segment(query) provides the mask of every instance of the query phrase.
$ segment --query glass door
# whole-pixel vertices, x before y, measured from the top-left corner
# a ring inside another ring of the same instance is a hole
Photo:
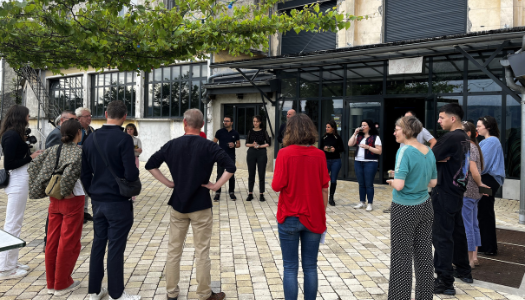
[[[361,127],[361,122],[366,119],[370,119],[380,127],[381,127],[381,99],[377,101],[371,102],[364,102],[352,100],[347,100],[346,107],[347,109],[345,127],[347,133],[346,144],[356,128]],[[357,149],[357,145],[352,147],[348,147],[347,154],[346,175],[346,179],[353,180],[357,180],[354,167],[354,159]],[[376,182],[379,182],[380,176],[381,163],[379,163],[379,169],[376,175]]]

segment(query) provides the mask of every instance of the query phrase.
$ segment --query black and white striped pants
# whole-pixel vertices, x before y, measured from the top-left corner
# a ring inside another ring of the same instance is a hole
[[[412,261],[414,261],[416,280],[416,285],[415,300],[433,300],[434,272],[432,250],[432,238],[433,208],[430,199],[419,205],[411,206],[400,205],[393,202],[391,213],[391,264],[388,299],[391,300],[411,300],[412,276]]]

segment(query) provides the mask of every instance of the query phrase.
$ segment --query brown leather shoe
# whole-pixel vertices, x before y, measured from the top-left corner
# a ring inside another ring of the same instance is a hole
[[[213,291],[211,295],[208,299],[207,297],[207,300],[223,300],[226,296],[224,292],[214,293]]]

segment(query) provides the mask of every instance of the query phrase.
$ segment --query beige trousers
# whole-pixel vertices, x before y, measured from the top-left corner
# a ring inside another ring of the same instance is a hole
[[[180,290],[178,284],[180,280],[180,262],[183,251],[184,242],[190,225],[192,226],[196,261],[196,277],[198,285],[196,292],[200,300],[204,300],[211,296],[211,260],[209,254],[210,244],[212,233],[213,216],[211,208],[186,214],[180,213],[171,208],[170,215],[170,222],[168,252],[166,266],[166,289],[169,298],[173,298],[178,297]]]

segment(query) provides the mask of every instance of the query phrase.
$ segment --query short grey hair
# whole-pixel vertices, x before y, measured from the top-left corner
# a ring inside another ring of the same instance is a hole
[[[184,119],[187,122],[188,126],[196,129],[200,129],[202,127],[204,118],[202,112],[198,109],[193,108],[195,109],[189,109],[185,111],[184,115]]]
[[[60,116],[56,117],[55,122],[55,126],[61,125],[60,124],[60,120],[61,122],[62,115],[58,115]]]
[[[75,113],[77,117],[81,117],[82,116],[82,112],[85,111],[89,112],[91,115],[91,110],[89,108],[85,107],[80,107],[75,110]]]

